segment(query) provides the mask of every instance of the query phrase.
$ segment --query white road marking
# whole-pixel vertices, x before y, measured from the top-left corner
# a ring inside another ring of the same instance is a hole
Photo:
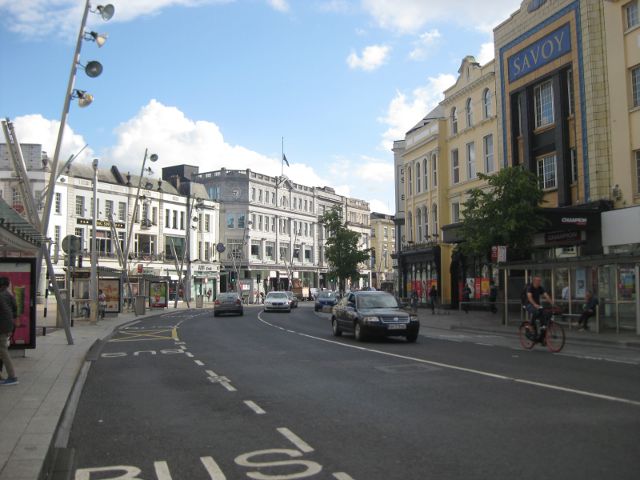
[[[227,390],[230,392],[236,392],[237,390],[236,388],[231,385],[228,381],[220,381],[219,383]]]
[[[276,430],[281,434],[295,446],[299,450],[304,453],[310,453],[315,450],[307,443],[299,437],[286,427],[277,428]]]
[[[524,379],[497,374],[490,372],[469,368],[403,355],[383,351],[340,342],[307,334],[296,332],[297,335],[315,340],[337,345],[343,347],[377,354],[436,366],[457,371],[468,373],[491,378],[534,386],[541,388],[570,393],[582,396],[626,404],[638,407],[640,407],[640,401],[596,393],[584,390],[574,389],[545,383],[529,381]],[[277,327],[262,319],[259,313],[258,318],[261,322],[273,327]]]
[[[210,480],[226,480],[226,477],[222,471],[219,466],[212,457],[201,457],[200,459],[205,468],[210,476]]]
[[[194,356],[194,354],[190,352],[185,352],[185,355],[190,358],[193,358]]]
[[[495,346],[494,345],[486,343],[476,342],[475,341],[475,345],[486,346],[491,347]]]
[[[154,461],[154,467],[157,479],[158,480],[172,480],[172,479],[168,465],[166,461]]]
[[[258,415],[262,415],[266,414],[266,411],[259,406],[254,402],[250,400],[245,400],[244,403],[246,405]]]
[[[199,360],[194,360],[194,364],[195,363],[199,366],[204,366],[204,362],[203,362]]]
[[[214,372],[211,370],[207,370],[205,371],[209,376],[214,377],[218,377],[218,375]]]
[[[351,476],[344,472],[337,472],[332,475],[338,480],[355,480]]]

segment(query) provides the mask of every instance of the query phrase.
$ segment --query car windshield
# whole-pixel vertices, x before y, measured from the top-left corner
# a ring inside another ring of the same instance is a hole
[[[280,299],[287,298],[287,294],[278,292],[279,293],[270,293],[267,295],[267,299]]]
[[[321,292],[319,295],[319,297],[326,298],[335,298],[336,296],[334,292]]]
[[[356,303],[358,308],[363,309],[388,308],[399,308],[396,299],[392,295],[386,294],[372,294],[368,295],[358,295],[356,298]]]
[[[292,297],[294,296],[292,292],[286,292],[286,295],[291,298]]]

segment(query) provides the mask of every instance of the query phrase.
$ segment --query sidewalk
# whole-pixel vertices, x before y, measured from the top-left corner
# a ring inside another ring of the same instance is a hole
[[[458,330],[475,332],[517,336],[519,321],[512,315],[509,326],[505,327],[501,313],[496,314],[486,311],[470,310],[468,314],[458,310],[450,310],[436,309],[436,315],[432,314],[430,309],[420,307],[418,311],[418,316],[423,327],[449,330]],[[565,326],[565,333],[568,342],[595,345],[602,345],[617,348],[633,348],[640,349],[640,336],[631,331],[625,331],[617,334],[613,331],[606,331],[602,333],[579,331],[574,327]]]
[[[48,330],[47,335],[42,337],[39,327],[35,350],[27,350],[24,357],[14,357],[14,364],[20,385],[0,387],[0,480],[38,480],[42,470],[67,401],[85,361],[86,354],[95,342],[110,335],[118,326],[134,320],[174,310],[172,305],[166,310],[147,310],[145,315],[136,316],[132,313],[126,313],[100,321],[95,325],[76,320],[72,331],[74,345],[67,345],[64,329]],[[52,320],[45,323],[52,326],[55,322],[55,312],[49,304],[49,310]],[[42,326],[40,312],[38,312],[38,327]],[[186,304],[179,303],[178,308],[186,308]]]

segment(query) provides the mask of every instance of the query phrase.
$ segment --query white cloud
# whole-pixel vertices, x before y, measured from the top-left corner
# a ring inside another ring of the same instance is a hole
[[[494,50],[494,43],[492,42],[482,43],[479,54],[476,58],[478,62],[482,65],[484,65],[493,59],[495,55]]]
[[[361,160],[358,164],[354,171],[355,176],[365,182],[380,183],[385,183],[392,182],[394,177],[394,168],[391,162],[378,159],[366,156],[361,156]]]
[[[410,52],[409,57],[412,60],[418,61],[425,60],[430,54],[433,47],[439,42],[442,34],[436,29],[422,33],[414,43],[414,49]]]
[[[43,38],[53,35],[59,35],[65,37],[75,36],[81,20],[84,2],[76,0],[58,0],[54,1],[46,0],[0,0],[0,16],[9,30],[28,37]],[[205,5],[229,3],[236,0],[111,0],[115,8],[115,16],[109,21],[116,22],[127,22],[141,16],[159,13],[163,9],[174,6],[194,7]],[[88,22],[102,22],[97,16],[89,15]]]
[[[519,8],[522,0],[492,0],[489,4],[480,1],[456,0],[361,0],[362,8],[373,17],[381,27],[402,33],[415,33],[428,24],[437,21],[450,21],[466,27],[489,31],[498,23],[508,17],[511,13]]]
[[[290,7],[287,1],[288,0],[267,0],[267,3],[274,9],[280,12],[281,12],[285,13],[289,11]]]
[[[394,210],[395,206],[377,199],[369,200],[370,207],[370,211],[373,212],[387,214],[395,214]]]
[[[13,121],[17,138],[20,143],[26,143],[41,144],[43,149],[48,154],[49,158],[53,158],[60,122],[56,120],[50,120],[45,118],[39,114],[33,114],[17,117]],[[59,165],[62,166],[70,156],[78,153],[86,144],[84,138],[75,132],[66,124],[59,160]],[[86,148],[78,158],[77,162],[87,161],[94,157],[91,148]]]
[[[398,91],[389,104],[386,116],[378,120],[389,127],[383,134],[382,148],[387,151],[391,149],[394,140],[403,139],[406,132],[435,107],[442,100],[444,91],[456,82],[456,76],[449,74],[441,74],[436,77],[429,77],[426,85],[417,88],[409,95]]]
[[[351,69],[361,69],[365,71],[372,71],[382,66],[387,61],[391,48],[385,45],[372,45],[364,48],[360,56],[356,52],[352,52],[347,58],[347,63]]]

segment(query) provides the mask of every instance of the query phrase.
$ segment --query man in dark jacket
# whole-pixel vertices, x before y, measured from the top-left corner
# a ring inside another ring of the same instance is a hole
[[[0,359],[7,371],[8,378],[0,381],[0,386],[16,385],[18,382],[8,348],[9,338],[17,325],[14,323],[17,316],[17,307],[15,299],[7,289],[10,283],[8,277],[0,277]]]

